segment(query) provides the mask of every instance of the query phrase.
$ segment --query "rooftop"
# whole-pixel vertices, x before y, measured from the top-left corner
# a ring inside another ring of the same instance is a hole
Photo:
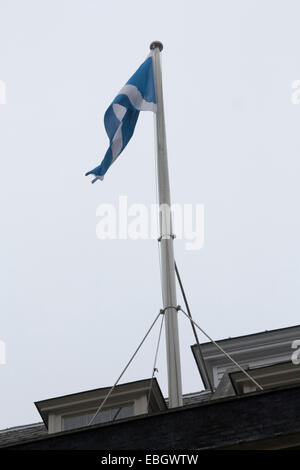
[[[118,385],[95,420],[89,421],[110,390],[109,387],[81,392],[40,401],[35,404],[44,422],[15,427],[0,431],[0,447],[27,449],[157,449],[208,448],[222,448],[250,446],[256,441],[255,448],[273,448],[300,447],[300,422],[294,419],[295,411],[300,404],[300,354],[295,350],[294,341],[300,339],[300,325],[222,340],[222,346],[248,373],[243,372],[211,343],[204,343],[200,345],[203,356],[214,386],[214,394],[209,389],[183,395],[183,407],[168,409],[168,400],[163,397],[156,379],[146,379]],[[201,374],[198,345],[193,345],[192,350]],[[296,351],[297,361],[291,360]]]
[[[245,449],[243,448],[260,449],[300,448],[300,421],[295,419],[295,409],[300,408],[300,385],[213,400],[205,400],[194,404],[146,415],[136,416],[120,421],[94,425],[70,431],[52,434],[39,434],[41,423],[7,430],[6,442],[1,447],[8,447],[12,450],[71,450],[116,450],[145,449],[149,450],[178,449],[198,449],[196,450],[230,448]],[[23,436],[19,436],[13,441],[7,442],[19,430],[24,432]],[[36,433],[34,438],[26,433]]]
[[[47,428],[43,422],[37,422],[39,423],[34,423],[0,430],[0,448],[12,445],[17,443],[21,443],[36,440],[48,436],[48,432]],[[199,392],[191,393],[187,394],[183,396],[183,400],[184,406],[199,404],[210,400],[211,396],[211,393],[204,390]],[[169,402],[166,398],[166,404]],[[87,391],[82,393],[88,393]]]

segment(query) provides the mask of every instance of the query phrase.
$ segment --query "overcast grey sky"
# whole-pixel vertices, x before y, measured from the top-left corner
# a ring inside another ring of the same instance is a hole
[[[39,421],[33,402],[55,396],[112,385],[161,307],[157,243],[152,240],[98,240],[96,236],[96,207],[103,202],[117,204],[119,195],[127,195],[129,203],[155,203],[155,182],[153,120],[151,113],[141,113],[133,139],[102,182],[92,185],[84,173],[100,162],[108,143],[103,124],[104,112],[119,90],[148,54],[150,41],[158,39],[164,43],[163,73],[172,198],[177,203],[205,204],[205,245],[200,251],[186,251],[184,241],[175,241],[175,253],[195,319],[216,339],[298,324],[300,303],[299,140],[300,106],[291,104],[292,82],[300,78],[300,5],[298,1],[196,0],[179,1],[63,0],[0,0],[0,79],[7,83],[7,105],[0,105],[1,291],[0,339],[6,342],[8,364],[0,366],[0,428]],[[200,390],[201,383],[190,349],[194,339],[186,318],[179,321],[183,375],[184,393]],[[125,382],[151,377],[158,328],[124,377]],[[164,341],[161,346],[157,377],[163,392],[167,393]]]

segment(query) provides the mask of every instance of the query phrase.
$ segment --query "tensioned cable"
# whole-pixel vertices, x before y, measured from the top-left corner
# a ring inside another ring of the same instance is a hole
[[[208,383],[209,387],[212,392],[214,392],[214,388],[210,379],[206,366],[204,358],[202,353],[200,344],[197,332],[195,326],[191,320],[192,320],[192,316],[184,289],[179,272],[176,261],[174,261],[175,265],[175,270],[177,278],[181,291],[182,295],[190,320],[191,325],[197,345],[200,357],[200,362],[203,369],[204,374]]]
[[[153,322],[137,348],[120,375],[115,383],[111,388],[106,396],[91,419],[88,424],[88,426],[91,425],[97,416],[103,408],[109,397],[126,371],[146,339],[155,324],[159,317],[159,316],[164,312],[160,311]]]
[[[164,315],[162,315],[162,318],[159,333],[157,345],[155,355],[152,374],[148,396],[147,405],[147,411],[149,414],[149,407],[152,390],[153,385],[153,381],[155,373],[157,370],[156,366],[159,349],[162,331],[164,320]]]
[[[220,346],[196,323],[193,319],[189,317],[187,313],[179,306],[178,305],[177,309],[183,312],[186,317],[191,321],[194,323],[194,324],[208,339],[232,362],[256,385],[259,389],[263,391],[263,387],[252,377],[248,374],[246,370],[239,364]]]

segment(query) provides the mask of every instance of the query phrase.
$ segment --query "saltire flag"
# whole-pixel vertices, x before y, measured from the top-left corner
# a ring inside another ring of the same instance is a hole
[[[143,63],[120,91],[112,103],[106,111],[104,117],[104,124],[110,143],[109,147],[100,165],[85,174],[86,176],[91,174],[95,176],[92,183],[98,180],[103,180],[105,174],[127,145],[133,134],[140,111],[151,111],[156,112],[156,102],[154,78],[152,56],[149,56]]]

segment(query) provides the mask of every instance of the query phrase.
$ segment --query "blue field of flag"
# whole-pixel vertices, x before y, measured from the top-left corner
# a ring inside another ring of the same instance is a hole
[[[104,124],[110,143],[109,147],[100,165],[85,174],[86,176],[91,174],[95,176],[92,183],[98,180],[102,180],[105,174],[114,161],[115,161],[127,145],[133,134],[140,111],[151,111],[156,112],[156,103],[154,79],[152,56],[148,57],[120,91],[109,107],[106,111],[104,117]]]

